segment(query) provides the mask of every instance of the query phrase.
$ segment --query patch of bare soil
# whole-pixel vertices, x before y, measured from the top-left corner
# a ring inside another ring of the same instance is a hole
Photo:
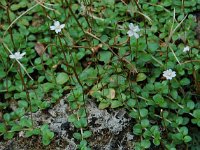
[[[14,139],[7,141],[0,141],[0,150],[76,150],[78,142],[73,137],[73,133],[77,130],[72,124],[67,121],[68,116],[72,113],[69,109],[68,105],[66,103],[66,97],[59,101],[61,102],[57,104],[52,108],[47,111],[39,111],[33,114],[34,122],[36,126],[40,126],[46,123],[48,124],[50,128],[55,134],[55,136],[51,143],[47,146],[43,146],[42,143],[41,137],[37,136],[33,136],[29,138],[26,138],[22,136],[17,135]],[[124,109],[114,110],[99,110],[96,105],[96,104],[91,101],[87,103],[87,107],[89,128],[93,133],[92,137],[88,139],[91,149],[98,150],[132,150],[134,137],[131,133],[133,124],[132,125],[131,120]]]

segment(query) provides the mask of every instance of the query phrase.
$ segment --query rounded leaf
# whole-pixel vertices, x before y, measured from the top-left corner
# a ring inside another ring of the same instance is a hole
[[[191,137],[187,135],[187,136],[184,137],[184,142],[187,143],[191,141],[193,139]]]
[[[136,81],[138,82],[143,81],[147,78],[145,74],[143,73],[139,73],[137,76]]]
[[[144,129],[145,128],[149,126],[149,120],[147,119],[142,119],[141,121],[141,125]]]
[[[6,127],[4,123],[0,123],[0,133],[5,133],[6,131]]]
[[[143,117],[147,116],[148,114],[148,110],[144,108],[142,109],[140,109],[140,116]]]
[[[137,135],[140,135],[142,132],[142,126],[139,124],[135,124],[133,127],[133,133]]]
[[[57,84],[60,84],[61,85],[65,83],[69,80],[69,78],[68,74],[64,73],[58,73],[57,78],[56,76],[56,80]]]
[[[149,140],[142,140],[141,142],[141,146],[146,149],[150,147],[151,144]]]
[[[85,138],[89,138],[92,134],[92,132],[90,131],[85,131],[84,130],[83,135],[84,140]]]
[[[116,108],[124,105],[123,104],[122,102],[118,100],[113,100],[115,101],[111,101],[111,108]]]
[[[82,137],[80,133],[74,133],[73,136],[75,139],[80,140],[82,139]]]

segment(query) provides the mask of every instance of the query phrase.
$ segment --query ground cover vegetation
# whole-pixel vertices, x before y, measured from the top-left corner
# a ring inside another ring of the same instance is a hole
[[[0,6],[0,79],[0,139],[5,140],[13,139],[22,132],[26,138],[34,136],[41,137],[43,145],[49,145],[56,135],[50,129],[48,124],[34,125],[33,114],[40,110],[45,111],[54,106],[63,97],[67,95],[66,101],[72,113],[67,119],[76,129],[73,135],[78,149],[86,150],[91,149],[90,142],[93,138],[93,134],[88,123],[88,112],[87,105],[89,99],[97,105],[98,109],[117,110],[121,108],[125,109],[131,121],[131,133],[134,137],[132,148],[137,150],[146,149],[198,149],[200,145],[199,131],[200,123],[200,66],[199,33],[198,22],[200,18],[200,0],[184,0],[180,1],[164,0],[69,0],[48,0],[44,1],[38,0],[31,1],[23,0],[0,0]]]

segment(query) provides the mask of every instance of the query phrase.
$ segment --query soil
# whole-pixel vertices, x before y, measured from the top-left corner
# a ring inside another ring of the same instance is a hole
[[[78,142],[73,138],[73,134],[76,130],[73,125],[67,121],[68,116],[72,113],[69,109],[68,105],[66,103],[66,97],[62,99],[61,98],[60,103],[56,104],[53,108],[49,109],[48,112],[44,111],[39,111],[33,114],[33,119],[36,127],[41,125],[47,123],[52,131],[54,132],[55,136],[51,143],[47,146],[42,146],[42,140],[40,136],[33,136],[29,138],[25,138],[21,133],[17,134],[12,140],[6,141],[0,141],[0,150],[76,150]],[[132,120],[130,119],[124,109],[112,110],[99,110],[96,105],[96,104],[91,101],[87,104],[88,119],[89,125],[88,129],[94,133],[87,141],[89,142],[91,149],[98,150],[132,150],[134,137],[131,133],[133,124]]]

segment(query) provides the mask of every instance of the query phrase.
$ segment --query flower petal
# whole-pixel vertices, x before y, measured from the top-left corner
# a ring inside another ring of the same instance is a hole
[[[55,30],[55,26],[50,26],[50,30]]]
[[[60,26],[60,22],[59,21],[55,21],[54,24],[55,27]]]
[[[171,80],[172,78],[176,76],[176,72],[171,70],[172,69],[167,69],[169,70],[163,71],[163,75],[167,80]]]
[[[61,32],[61,29],[55,29],[56,34],[57,33]]]
[[[187,47],[184,47],[183,52],[187,52],[190,51],[190,47],[189,46],[185,46]]]
[[[134,29],[135,32],[139,32],[140,31],[139,26],[135,26]]]
[[[15,57],[15,55],[12,54],[8,56],[11,58],[12,59],[16,58]]]
[[[15,56],[19,56],[20,54],[20,52],[15,52],[14,54]]]
[[[23,57],[26,53],[27,52],[23,52],[21,55],[20,52],[15,52],[15,53],[8,56],[12,59],[17,59],[18,60],[23,58]]]
[[[129,29],[132,30],[134,29],[134,27],[133,23],[130,23],[129,25]]]
[[[26,53],[27,52],[24,52],[20,55],[23,57]]]
[[[60,27],[61,29],[65,27],[65,24],[61,24]]]
[[[129,37],[132,37],[134,34],[135,33],[131,30],[130,29],[127,33]]]
[[[133,33],[135,38],[138,39],[139,38],[139,34],[135,33]]]
[[[172,72],[171,76],[174,77],[176,76],[176,72]]]

